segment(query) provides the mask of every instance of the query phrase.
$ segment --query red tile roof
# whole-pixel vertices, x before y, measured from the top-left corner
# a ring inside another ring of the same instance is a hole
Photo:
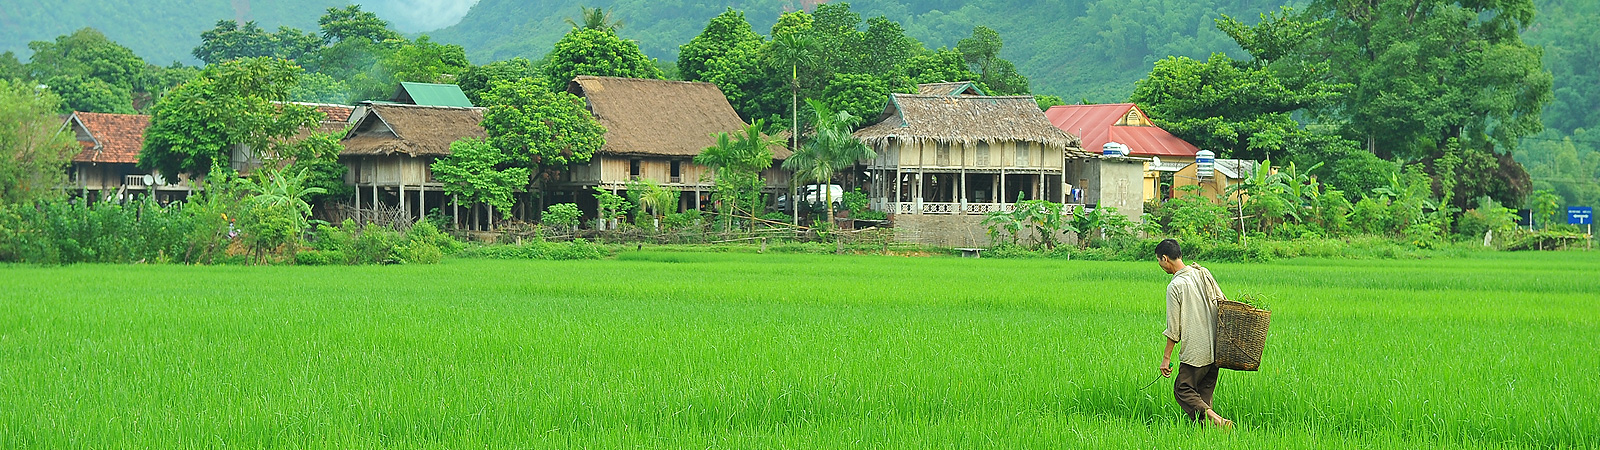
[[[149,126],[150,116],[143,115],[75,112],[69,120],[86,132],[79,134],[80,143],[85,149],[73,158],[73,162],[114,163],[137,163],[144,139],[144,131]],[[83,140],[86,134],[89,140]]]
[[[1082,138],[1084,150],[1100,154],[1106,142],[1118,142],[1128,146],[1130,154],[1136,156],[1174,156],[1193,157],[1200,149],[1156,126],[1115,126],[1131,110],[1137,110],[1137,106],[1131,103],[1114,104],[1053,106],[1044,113],[1054,126]],[[1144,115],[1141,109],[1138,114]]]
[[[313,107],[326,115],[322,122],[348,122],[354,110],[353,106],[333,104],[311,103],[296,103],[296,104]]]

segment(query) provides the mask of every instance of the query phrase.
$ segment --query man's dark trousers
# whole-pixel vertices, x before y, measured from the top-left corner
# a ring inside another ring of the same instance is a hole
[[[1205,411],[1211,408],[1212,397],[1217,381],[1219,370],[1215,363],[1205,366],[1198,367],[1180,363],[1174,387],[1175,398],[1191,421],[1198,421],[1206,418]]]

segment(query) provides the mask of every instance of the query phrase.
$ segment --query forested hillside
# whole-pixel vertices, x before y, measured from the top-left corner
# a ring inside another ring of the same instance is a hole
[[[1070,100],[1121,101],[1131,92],[1132,82],[1143,76],[1155,60],[1171,55],[1203,58],[1213,51],[1238,52],[1238,47],[1214,27],[1212,20],[1222,14],[1251,17],[1278,7],[1284,0],[1124,0],[1118,1],[1088,0],[1041,1],[1035,0],[899,0],[851,3],[852,9],[867,18],[881,15],[902,24],[908,35],[922,41],[928,48],[953,47],[976,26],[986,26],[998,31],[1005,43],[1001,56],[1014,62],[1030,78],[1036,92],[1059,95]],[[475,63],[521,56],[538,59],[566,30],[564,18],[578,15],[578,3],[570,0],[482,0],[459,24],[430,34],[441,41],[464,45]],[[637,41],[647,54],[669,62],[676,58],[678,47],[698,33],[707,21],[732,3],[677,0],[620,0],[603,2],[624,25],[618,34]],[[798,3],[784,0],[753,0],[736,3],[760,34],[767,34],[781,12],[798,8]]]
[[[163,66],[175,61],[194,62],[189,50],[199,44],[199,33],[212,27],[217,20],[255,21],[268,31],[284,25],[305,30],[317,28],[317,19],[327,8],[358,4],[388,20],[401,31],[416,32],[450,24],[461,16],[469,2],[453,0],[69,0],[7,0],[0,3],[0,52],[13,51],[21,58],[27,58],[27,44],[32,41],[50,40],[85,27],[92,27],[133,50],[146,60]]]

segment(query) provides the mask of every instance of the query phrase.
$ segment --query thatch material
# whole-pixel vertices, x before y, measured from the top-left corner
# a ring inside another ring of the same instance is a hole
[[[1014,141],[1038,143],[1048,148],[1065,149],[1068,157],[1083,157],[1096,156],[1082,151],[1080,139],[1051,125],[1031,96],[960,96],[891,94],[889,104],[878,122],[855,132],[855,136],[870,146],[878,147],[893,139],[917,142],[939,142],[968,145],[984,142],[992,143]]]
[[[480,125],[486,108],[468,108],[374,103],[369,105],[370,111],[360,118],[360,122],[348,132],[342,142],[345,148],[340,155],[372,155],[385,156],[399,153],[414,157],[423,156],[447,156],[450,152],[449,147],[452,142],[464,138],[486,138],[486,133]]]
[[[605,144],[599,153],[623,156],[690,157],[698,155],[705,148],[716,144],[715,133],[738,133],[747,125],[736,113],[718,87],[710,83],[610,77],[580,76],[568,84],[568,92],[585,99],[591,112],[606,129]],[[789,155],[788,149],[774,148],[775,159],[784,159]]]
[[[928,83],[917,85],[918,95],[939,95],[946,96],[969,95],[975,95],[980,96],[985,95],[975,84],[969,81],[964,81],[960,82]]]

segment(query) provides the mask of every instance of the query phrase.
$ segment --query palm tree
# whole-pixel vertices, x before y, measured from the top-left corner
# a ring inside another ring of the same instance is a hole
[[[845,111],[833,112],[822,102],[808,98],[807,103],[815,113],[813,125],[815,133],[805,146],[795,151],[783,164],[784,169],[795,171],[795,183],[810,181],[820,183],[825,194],[829,225],[833,224],[835,219],[831,186],[834,174],[844,168],[852,166],[862,160],[876,158],[876,153],[851,134],[851,129],[861,120]]]
[[[694,158],[694,162],[711,168],[715,171],[718,196],[737,211],[740,201],[750,201],[749,209],[751,216],[755,215],[761,187],[760,172],[771,167],[773,158],[771,147],[782,144],[782,140],[765,135],[760,131],[765,127],[764,119],[759,119],[736,134],[716,133],[717,144],[706,148]]]
[[[800,135],[797,110],[799,85],[798,76],[798,66],[803,65],[810,65],[816,58],[817,41],[806,34],[798,33],[786,33],[775,36],[770,44],[771,48],[768,54],[773,64],[779,67],[786,65],[791,66],[791,115],[792,125],[790,129],[791,137],[791,149],[798,149]],[[796,194],[794,183],[790,183],[791,187],[789,199],[789,203],[793,213],[793,220],[798,224],[798,212]]]
[[[667,189],[655,180],[645,178],[629,181],[627,185],[628,193],[634,197],[642,213],[650,215],[655,219],[655,225],[659,229],[660,220],[668,208],[676,208],[676,202],[678,198],[677,192]]]
[[[581,21],[575,21],[572,17],[564,20],[575,29],[587,29],[614,32],[623,27],[623,22],[619,20],[612,20],[611,11],[603,9],[599,7],[591,8],[584,6],[580,6],[581,12]]]

